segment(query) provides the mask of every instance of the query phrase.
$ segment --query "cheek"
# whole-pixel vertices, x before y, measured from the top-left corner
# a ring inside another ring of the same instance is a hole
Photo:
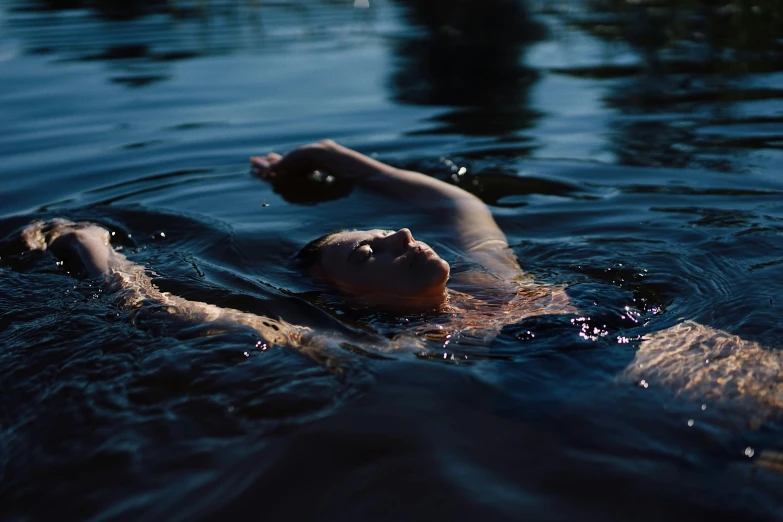
[[[378,257],[357,275],[357,281],[361,281],[362,286],[375,291],[395,293],[401,291],[407,292],[416,285],[414,274],[410,269],[409,264],[395,258],[389,257],[386,258]]]
[[[404,283],[404,271],[389,260],[385,263],[379,259],[375,259],[363,267],[350,270],[345,275],[346,282],[350,284],[355,291],[364,292],[388,292],[394,290]]]
[[[350,275],[356,289],[372,292],[406,293],[420,291],[428,287],[443,284],[447,280],[449,273],[449,267],[447,263],[438,257],[429,260],[425,263],[419,263],[412,266],[410,260],[398,257],[384,256],[379,256],[360,271],[354,271]]]

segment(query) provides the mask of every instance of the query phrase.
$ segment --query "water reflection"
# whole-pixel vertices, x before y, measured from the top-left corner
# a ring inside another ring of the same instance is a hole
[[[739,166],[736,157],[750,150],[764,150],[775,158],[782,159],[780,140],[783,135],[780,113],[783,103],[783,90],[775,79],[783,70],[783,3],[779,0],[694,3],[669,0],[642,3],[603,0],[587,3],[587,10],[571,18],[571,23],[608,42],[624,42],[634,49],[640,61],[638,65],[613,67],[579,67],[564,69],[561,73],[600,80],[614,80],[604,102],[620,114],[611,122],[610,147],[619,163],[631,165],[687,167],[704,167],[726,171],[740,170],[749,164],[746,157]]]
[[[147,0],[143,1],[123,0],[100,1],[70,0],[41,0],[36,2],[29,2],[24,6],[25,10],[34,11],[54,11],[84,9],[90,8],[102,16],[109,19],[133,19],[163,9],[169,3],[164,0]]]
[[[196,58],[234,55],[247,52],[273,55],[290,52],[294,46],[303,44],[314,46],[349,38],[367,36],[366,28],[371,26],[371,16],[364,10],[356,10],[344,3],[325,0],[303,4],[298,2],[262,2],[254,0],[227,1],[205,0],[146,0],[138,2],[122,1],[45,0],[41,2],[21,0],[9,6],[8,21],[4,36],[20,39],[26,54],[50,55],[58,62],[93,62],[105,64],[110,73],[109,82],[133,88],[145,87],[175,78],[174,63]]]
[[[103,18],[111,20],[131,20],[152,14],[167,13],[180,17],[192,16],[202,14],[208,8],[210,3],[205,0],[181,1],[183,0],[93,0],[42,0],[35,2],[31,2],[25,6],[25,10],[36,11],[55,11],[85,9],[90,9]],[[221,3],[224,9],[245,3],[259,3],[254,0],[250,2],[233,2]]]
[[[397,66],[389,84],[395,100],[406,104],[446,106],[450,109],[434,119],[436,126],[426,133],[451,133],[477,136],[510,137],[519,131],[533,127],[538,114],[529,104],[529,89],[538,77],[538,72],[524,65],[523,56],[526,46],[543,36],[543,27],[533,21],[524,2],[500,0],[469,0],[455,3],[447,0],[425,1],[399,0],[411,25],[422,31],[410,33],[394,44],[394,52],[397,58]]]
[[[145,87],[172,79],[172,63],[204,56],[223,55],[258,46],[263,33],[258,9],[249,2],[220,3],[203,1],[186,3],[171,1],[146,0],[138,2],[120,1],[45,0],[41,2],[20,2],[11,6],[11,23],[8,28],[9,35],[21,38],[27,54],[54,55],[59,62],[99,62],[105,64],[110,72],[109,82],[132,88]],[[34,12],[37,16],[25,16]]]

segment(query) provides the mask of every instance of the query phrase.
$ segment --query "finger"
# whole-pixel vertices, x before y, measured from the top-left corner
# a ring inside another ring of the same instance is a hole
[[[275,173],[271,170],[269,162],[265,157],[252,157],[250,158],[252,170],[252,174],[265,180],[269,180],[275,177]]]
[[[263,169],[269,169],[270,163],[267,157],[261,156],[254,156],[250,157],[250,161],[254,168]]]
[[[277,153],[273,152],[267,155],[267,159],[272,163],[275,163],[280,161],[283,157],[283,156]]]

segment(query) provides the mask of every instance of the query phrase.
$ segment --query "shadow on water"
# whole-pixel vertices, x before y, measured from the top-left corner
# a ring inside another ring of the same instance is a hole
[[[406,104],[450,107],[447,111],[433,119],[434,127],[422,133],[440,133],[519,139],[516,133],[533,127],[538,114],[530,105],[528,97],[530,87],[538,77],[536,71],[524,65],[523,57],[526,46],[544,36],[544,28],[534,21],[523,2],[504,0],[482,1],[478,0],[446,1],[420,1],[400,0],[410,24],[419,31],[403,37],[393,45],[397,60],[396,69],[389,83],[395,100]]]
[[[562,68],[557,73],[611,82],[604,103],[618,112],[611,124],[610,147],[618,162],[628,165],[684,167],[704,167],[724,171],[742,170],[748,166],[735,160],[737,155],[746,156],[755,151],[763,151],[780,161],[783,157],[782,76],[783,69],[783,4],[780,0],[704,2],[661,0],[649,2],[628,2],[612,0],[586,2],[587,9],[580,14],[566,16],[570,23],[605,41],[608,45],[624,43],[634,50],[640,62],[630,65],[609,65]]]

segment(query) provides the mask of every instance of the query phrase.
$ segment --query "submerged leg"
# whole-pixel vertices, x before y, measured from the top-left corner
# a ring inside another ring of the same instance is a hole
[[[755,342],[744,340],[736,335],[691,321],[685,321],[672,327],[645,337],[638,350],[632,364],[626,368],[625,375],[645,385],[662,385],[697,400],[731,403],[744,408],[751,419],[751,425],[757,425],[767,418],[779,416],[783,410],[783,383],[780,378],[783,368],[783,357],[779,350],[765,348]]]

